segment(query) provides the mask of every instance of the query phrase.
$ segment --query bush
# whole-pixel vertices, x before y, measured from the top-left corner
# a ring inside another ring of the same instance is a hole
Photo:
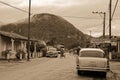
[[[4,58],[7,59],[7,54],[11,54],[9,52],[12,50],[4,50],[6,51],[2,51],[2,57],[6,57]]]
[[[22,54],[22,59],[26,58],[25,57],[25,53],[26,54],[24,51],[20,50],[18,50],[16,54],[16,58],[19,59],[20,59],[20,54]]]

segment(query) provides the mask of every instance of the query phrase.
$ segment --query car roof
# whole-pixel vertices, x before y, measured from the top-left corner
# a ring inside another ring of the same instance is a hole
[[[103,53],[105,52],[101,49],[99,48],[82,48],[80,51],[80,52],[85,51],[99,51]]]

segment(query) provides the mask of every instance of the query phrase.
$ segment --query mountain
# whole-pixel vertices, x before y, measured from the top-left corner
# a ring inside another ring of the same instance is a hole
[[[4,23],[0,21],[0,28],[3,24],[4,26]]]
[[[58,44],[63,43],[65,44],[65,46],[69,47],[73,45],[78,43],[79,41],[83,46],[83,44],[85,41],[86,40],[84,34],[76,28],[70,23],[66,20],[62,18],[62,17],[47,13],[44,13],[40,14],[36,14],[31,17],[30,35],[31,38],[41,39],[46,41],[47,42],[51,40],[55,40],[53,41]],[[10,31],[15,32],[24,36],[27,36],[28,34],[28,23],[27,23],[28,21],[27,20],[19,23],[17,22],[18,23],[13,23],[5,25],[1,27],[1,30],[8,31]]]

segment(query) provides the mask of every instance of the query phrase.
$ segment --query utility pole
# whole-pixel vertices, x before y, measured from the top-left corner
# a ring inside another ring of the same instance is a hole
[[[111,17],[112,11],[112,0],[110,0],[109,7],[109,39],[110,41],[111,42],[111,27],[112,15]],[[108,57],[108,63],[107,61],[108,65],[107,68],[110,69],[109,62],[111,58],[111,43],[110,43],[109,48]]]
[[[27,50],[28,54],[27,59],[29,62],[30,58],[30,21],[31,9],[31,0],[29,0],[29,7],[28,20],[28,50],[27,48],[28,52]]]
[[[105,38],[105,27],[106,21],[105,23],[106,19],[106,13],[104,12],[91,12],[94,14],[103,14],[104,15],[103,22],[103,38]]]
[[[104,11],[103,15],[104,14],[103,26],[103,38],[105,38],[105,28],[106,24],[105,26],[106,22],[106,13]]]
[[[111,27],[112,15],[111,17],[112,11],[112,0],[110,0],[109,7],[109,39],[111,39]]]
[[[111,27],[112,15],[111,17],[112,13],[112,0],[110,0],[109,7],[109,39],[111,42]],[[109,60],[111,57],[111,44],[110,42],[109,53]]]

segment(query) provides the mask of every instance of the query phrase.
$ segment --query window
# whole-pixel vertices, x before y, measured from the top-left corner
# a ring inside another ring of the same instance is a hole
[[[87,50],[89,51],[83,51],[80,53],[80,57],[96,57],[103,58],[104,57],[104,53],[99,51],[93,51]]]

